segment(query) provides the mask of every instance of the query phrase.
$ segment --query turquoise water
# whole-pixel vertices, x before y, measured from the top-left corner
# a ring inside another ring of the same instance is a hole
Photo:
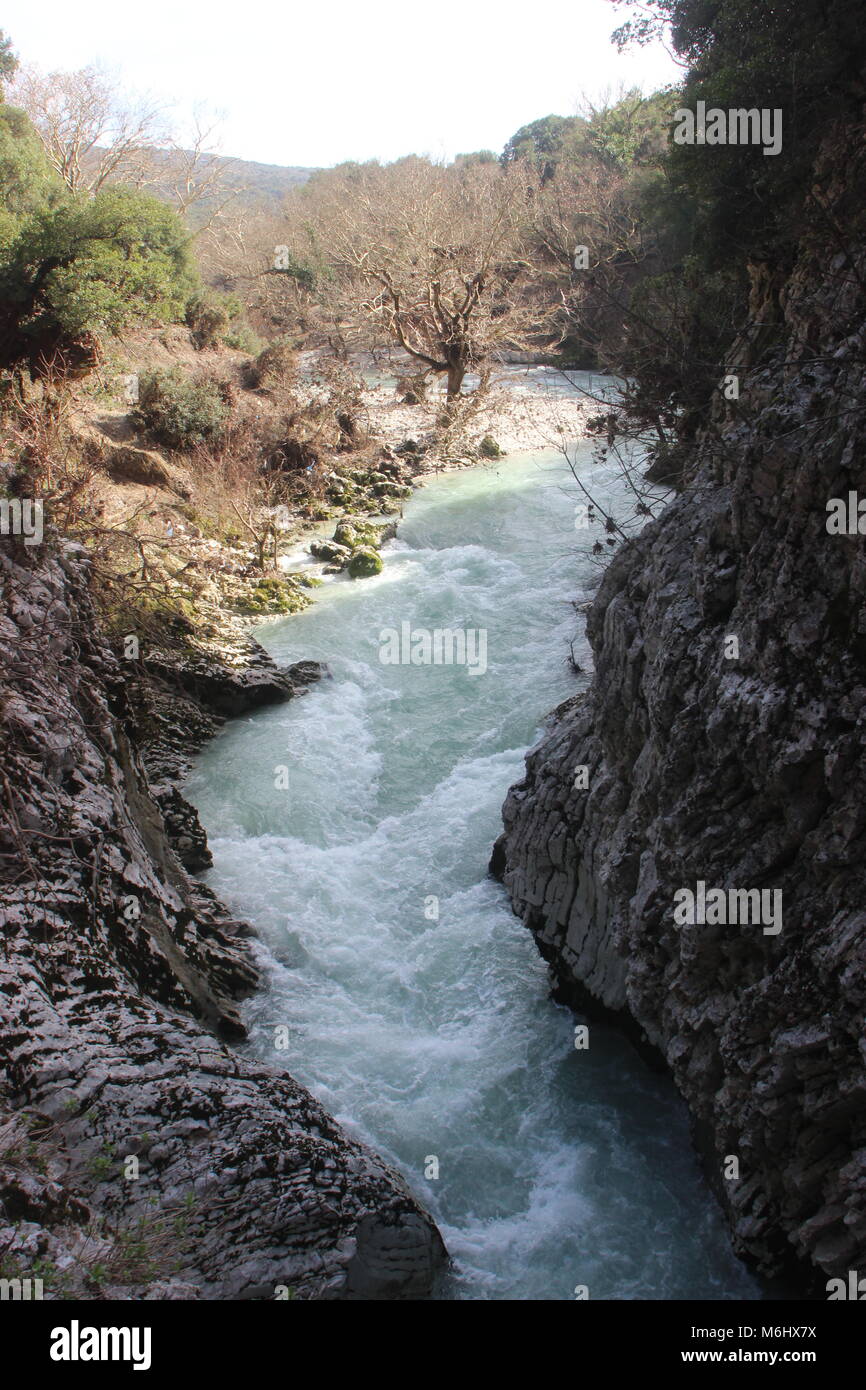
[[[269,987],[245,1005],[254,1051],[304,1082],[345,1126],[398,1166],[439,1223],[456,1267],[445,1298],[567,1300],[584,1284],[591,1298],[726,1299],[760,1296],[754,1280],[731,1254],[723,1222],[690,1150],[685,1112],[668,1081],[649,1072],[618,1034],[594,1024],[589,1052],[574,1050],[574,1016],[549,1001],[546,971],[529,934],[512,914],[503,890],[485,875],[503,801],[548,710],[582,686],[567,664],[569,641],[582,625],[572,604],[587,600],[600,575],[589,549],[598,532],[573,529],[574,504],[583,500],[560,455],[517,455],[487,468],[434,478],[411,500],[380,577],[354,583],[341,578],[320,590],[311,611],[262,629],[258,635],[278,661],[324,659],[333,674],[301,699],[229,724],[199,758],[187,788],[208,831],[216,863],[206,881],[257,927]],[[380,634],[407,622],[412,629],[461,628],[486,633],[486,671],[473,675],[466,666],[382,664]],[[602,499],[620,498],[620,484],[581,447],[580,472]],[[574,655],[588,669],[589,649],[581,637]],[[274,1047],[280,1027],[289,1030],[286,1050]]]

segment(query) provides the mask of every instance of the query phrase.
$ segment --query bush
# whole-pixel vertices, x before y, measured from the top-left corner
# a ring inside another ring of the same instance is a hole
[[[206,288],[196,292],[187,303],[186,319],[194,346],[200,350],[217,347],[222,340],[232,347],[231,337],[240,337],[246,334],[247,342],[254,345],[243,345],[240,349],[252,352],[259,350],[259,343],[243,320],[243,306],[235,295],[222,295]]]
[[[246,353],[254,358],[261,354],[264,346],[263,341],[244,319],[233,324],[223,336],[223,341],[227,347]]]
[[[74,197],[24,218],[16,234],[0,255],[0,360],[6,366],[28,358],[32,363],[86,337],[117,334],[135,322],[165,322],[181,320],[197,278],[191,257],[189,238],[174,210],[154,198],[120,186],[110,186],[91,199]]]
[[[280,337],[269,344],[260,352],[252,368],[252,384],[257,387],[266,388],[278,383],[285,383],[293,377],[297,364],[297,354],[289,339]]]
[[[226,307],[219,297],[206,291],[200,291],[191,297],[187,305],[186,320],[194,346],[200,350],[216,346],[230,322],[230,316]]]
[[[62,200],[64,193],[61,183],[48,163],[39,136],[23,111],[0,103],[0,242],[7,244],[13,239],[23,218]]]
[[[178,368],[142,373],[139,379],[139,399],[134,415],[136,423],[145,429],[158,442],[172,448],[182,449],[205,443],[216,443],[223,436],[231,413],[231,405],[226,385],[207,378],[189,378]]]

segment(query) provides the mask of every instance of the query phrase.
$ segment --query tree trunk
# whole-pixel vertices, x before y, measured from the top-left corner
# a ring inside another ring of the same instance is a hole
[[[449,364],[447,375],[447,402],[449,409],[461,393],[461,389],[466,371],[465,364],[461,361]]]

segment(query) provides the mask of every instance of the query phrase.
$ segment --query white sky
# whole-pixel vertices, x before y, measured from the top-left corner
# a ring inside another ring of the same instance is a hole
[[[661,47],[620,56],[609,35],[626,16],[608,0],[519,0],[367,0],[366,4],[335,0],[256,0],[228,5],[211,0],[7,0],[1,22],[21,59],[49,69],[72,69],[99,62],[121,77],[125,87],[172,103],[179,125],[197,104],[222,113],[220,152],[237,157],[284,165],[323,166],[349,159],[391,159],[413,152],[440,158],[485,147],[498,152],[519,126],[551,113],[572,115],[582,94],[596,98],[623,85],[652,90],[682,75]]]

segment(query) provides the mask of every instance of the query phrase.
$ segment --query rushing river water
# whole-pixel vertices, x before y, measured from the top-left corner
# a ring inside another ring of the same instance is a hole
[[[253,1050],[306,1084],[347,1128],[400,1168],[439,1224],[456,1265],[445,1298],[568,1300],[584,1284],[591,1298],[720,1299],[760,1296],[755,1282],[731,1253],[723,1223],[691,1152],[684,1109],[667,1080],[649,1072],[617,1033],[594,1024],[589,1051],[574,1050],[574,1016],[549,1000],[545,967],[501,888],[485,874],[504,799],[548,710],[581,687],[567,663],[569,641],[582,625],[574,610],[599,580],[598,562],[588,552],[599,531],[573,529],[574,504],[582,499],[561,455],[517,455],[486,468],[432,478],[410,501],[380,577],[356,582],[339,579],[318,591],[315,607],[258,633],[277,661],[324,659],[333,673],[305,697],[229,724],[199,758],[187,789],[209,833],[215,864],[206,881],[259,929],[269,986],[245,1006]],[[473,675],[466,666],[382,664],[380,633],[411,627],[486,630],[487,670]],[[620,497],[619,482],[581,446],[581,471],[601,498]],[[276,1052],[274,1029],[288,1026],[289,1049]],[[588,668],[590,651],[581,637],[574,654]]]

